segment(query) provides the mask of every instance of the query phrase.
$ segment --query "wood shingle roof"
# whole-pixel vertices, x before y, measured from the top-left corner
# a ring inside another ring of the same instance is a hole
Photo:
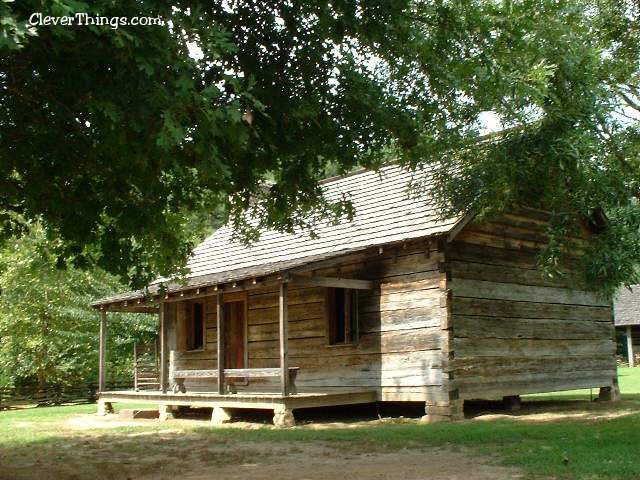
[[[459,219],[439,220],[435,208],[423,199],[411,199],[406,190],[412,175],[396,166],[388,166],[377,172],[365,171],[325,183],[325,195],[330,200],[339,200],[342,195],[354,202],[355,214],[352,222],[342,222],[337,225],[319,225],[315,231],[317,238],[312,238],[306,234],[292,235],[271,231],[263,232],[259,241],[247,248],[231,240],[232,230],[226,226],[219,229],[195,249],[187,266],[193,276],[208,275],[225,272],[233,277],[233,271],[285,262],[305,263],[306,259],[337,256],[354,250],[449,232]]]
[[[338,200],[344,196],[352,202],[355,210],[353,219],[335,224],[319,224],[314,229],[315,237],[311,237],[306,231],[295,235],[271,231],[262,232],[259,240],[248,247],[232,239],[232,227],[224,226],[207,238],[195,249],[188,263],[187,287],[203,286],[284,272],[308,264],[379,246],[449,233],[462,221],[463,216],[441,219],[435,203],[427,198],[415,198],[408,193],[408,185],[413,179],[430,180],[426,173],[409,172],[395,165],[388,165],[377,171],[363,171],[327,181],[322,185],[327,200]],[[140,297],[143,292],[130,292],[125,294],[100,300],[91,305],[98,306],[118,301]],[[149,288],[152,292],[162,282],[167,283],[167,279],[160,279]],[[169,290],[177,290],[184,287],[169,286]]]

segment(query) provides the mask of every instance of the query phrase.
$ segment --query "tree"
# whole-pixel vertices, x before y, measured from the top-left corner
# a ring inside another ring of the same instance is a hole
[[[461,93],[476,108],[487,104],[509,130],[482,142],[472,142],[460,135],[460,144],[437,159],[438,181],[433,196],[444,199],[443,210],[449,214],[472,210],[486,216],[522,204],[539,207],[551,212],[550,242],[539,260],[549,275],[561,276],[561,264],[569,251],[584,250],[580,263],[586,281],[605,294],[612,294],[621,284],[640,283],[640,102],[640,37],[638,27],[640,8],[637,2],[623,0],[561,1],[530,0],[521,2],[496,3],[485,9],[484,25],[475,24],[468,8],[451,5],[448,15],[478,33],[440,47],[452,56],[456,51],[504,51],[489,64],[480,55],[473,68],[479,80],[462,86]],[[595,233],[586,247],[574,245],[570,240],[586,219]],[[512,78],[525,78],[515,69],[534,65],[530,83],[512,82]]]
[[[319,183],[329,165],[343,173],[357,166],[374,167],[391,157],[412,168],[436,158],[441,180],[436,189],[453,212],[472,205],[481,213],[519,203],[541,203],[555,214],[554,233],[563,233],[574,218],[600,210],[608,215],[611,227],[590,246],[594,253],[605,252],[610,262],[598,254],[586,269],[603,290],[631,279],[638,252],[633,250],[635,207],[628,199],[637,194],[637,128],[622,125],[614,115],[621,102],[637,104],[638,64],[637,6],[630,0],[436,0],[342,0],[333,2],[236,0],[225,2],[82,2],[69,0],[10,3],[1,1],[0,70],[0,217],[5,233],[21,229],[19,219],[40,216],[49,236],[62,238],[58,255],[77,264],[95,263],[141,286],[157,274],[169,275],[188,254],[193,242],[181,234],[185,211],[205,210],[221,204],[245,239],[252,239],[257,227],[269,226],[286,231],[313,227],[308,219],[328,219],[351,212],[348,199],[331,205],[322,199]],[[164,26],[27,25],[33,12],[60,17],[82,12],[107,18],[155,17],[164,20]],[[491,111],[511,130],[489,142],[478,144],[481,116]],[[551,268],[562,248],[550,248],[543,262]],[[249,208],[259,224],[250,227],[242,214]],[[624,249],[611,240],[614,233],[625,232]],[[200,47],[201,55],[189,54],[188,42]]]
[[[66,385],[96,381],[98,362],[97,343],[99,316],[87,306],[95,298],[113,294],[123,287],[113,276],[96,269],[82,270],[71,267],[64,269],[58,268],[54,246],[46,238],[41,227],[35,223],[22,238],[9,240],[0,252],[0,378],[11,384]],[[157,319],[142,315],[112,316],[110,318],[110,375],[131,380],[133,342],[154,338]]]
[[[181,235],[184,211],[210,208],[222,202],[235,215],[247,208],[251,199],[260,198],[265,222],[290,231],[319,200],[318,184],[326,161],[338,158],[341,171],[358,164],[374,165],[399,131],[412,128],[409,113],[358,60],[376,48],[386,35],[400,35],[406,23],[402,1],[340,2],[333,6],[306,2],[97,2],[87,3],[69,0],[53,2],[27,1],[2,4],[6,38],[0,61],[0,152],[1,212],[5,233],[19,229],[17,218],[39,216],[51,238],[61,237],[60,256],[71,261],[96,263],[141,285],[158,274],[171,274],[177,261],[184,260],[194,245]],[[19,28],[36,12],[59,18],[82,12],[112,18],[157,17],[166,22],[164,26],[74,26],[51,25]],[[202,58],[195,59],[188,53],[187,39],[202,47]],[[260,186],[265,177],[276,180],[266,194]],[[344,211],[344,205],[324,205],[326,211]]]

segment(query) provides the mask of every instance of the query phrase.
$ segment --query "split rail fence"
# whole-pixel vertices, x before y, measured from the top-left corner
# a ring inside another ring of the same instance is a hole
[[[0,387],[0,410],[4,410],[16,408],[23,408],[31,406],[47,406],[67,404],[80,404],[95,403],[97,399],[98,384],[91,383],[82,385],[70,386],[23,387]],[[107,390],[130,389],[132,383],[107,383]]]

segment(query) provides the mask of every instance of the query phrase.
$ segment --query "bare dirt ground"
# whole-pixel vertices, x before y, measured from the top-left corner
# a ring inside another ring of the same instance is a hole
[[[194,465],[182,478],[186,480],[201,480],[217,478],[224,479],[281,480],[349,479],[396,480],[433,479],[479,479],[494,480],[524,478],[517,470],[491,465],[463,450],[455,450],[438,448],[395,452],[345,452],[336,449],[334,445],[300,444],[293,449],[278,447],[258,443],[251,446],[251,453],[256,456],[254,461],[237,465],[226,465],[219,468],[213,468],[204,464],[200,466]],[[176,478],[172,475],[166,476],[150,475],[137,478],[148,480],[159,478]]]
[[[191,451],[197,451],[199,455],[183,457],[185,451],[177,452],[173,463],[166,464],[163,454],[145,459],[151,464],[149,473],[142,472],[126,477],[132,480],[161,480],[165,479],[198,480],[218,479],[233,480],[324,480],[328,479],[409,480],[428,479],[469,480],[502,480],[524,478],[517,469],[494,465],[491,458],[480,458],[461,447],[411,449],[398,451],[381,449],[362,451],[360,447],[337,442],[300,442],[290,444],[256,441],[235,444],[231,441],[221,443],[211,442],[181,431],[180,426],[186,421],[177,419],[168,421],[167,429],[156,433],[160,438],[181,436],[189,443]],[[109,428],[113,426],[139,425],[143,422],[153,423],[153,420],[137,420],[127,423],[114,415],[101,418],[93,416],[79,416],[71,420],[71,424],[80,429]],[[349,423],[332,422],[327,424],[307,425],[308,429],[349,428]],[[258,428],[255,423],[237,422],[228,426],[215,428]],[[128,435],[133,442],[138,434]]]

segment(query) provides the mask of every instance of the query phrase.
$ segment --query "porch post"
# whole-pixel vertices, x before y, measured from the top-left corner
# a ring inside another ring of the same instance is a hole
[[[99,347],[99,368],[98,391],[103,393],[106,389],[106,351],[107,329],[107,312],[103,307],[100,311]]]
[[[281,380],[281,390],[282,396],[288,396],[290,392],[288,362],[288,283],[284,282],[280,284],[279,303],[279,322],[280,356]]]
[[[166,311],[167,303],[160,303],[159,313],[160,357],[160,389],[162,393],[167,393],[168,380],[167,363],[167,338]]]
[[[224,319],[224,305],[221,291],[217,295],[217,353],[218,387],[218,394],[223,396],[225,392],[224,369],[224,362],[225,354],[224,343],[225,335],[224,328],[225,324]]]
[[[635,362],[633,346],[632,328],[631,326],[627,326],[626,331],[627,342],[628,358],[628,362],[630,367],[634,367],[635,366]]]

